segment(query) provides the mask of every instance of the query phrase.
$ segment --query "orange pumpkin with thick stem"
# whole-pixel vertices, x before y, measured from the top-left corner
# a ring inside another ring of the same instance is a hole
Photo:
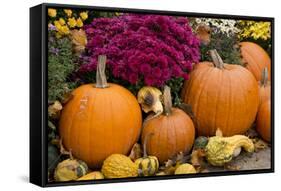
[[[262,70],[266,67],[267,67],[269,75],[268,74],[268,79],[270,79],[271,64],[271,60],[267,53],[263,48],[256,44],[252,42],[241,42],[240,45],[240,49],[242,58],[246,65],[246,68],[253,73],[257,81],[260,81],[261,79]]]
[[[199,135],[211,136],[215,135],[216,130],[220,129],[224,136],[231,136],[237,134],[241,134],[247,131],[254,122],[258,108],[259,100],[258,83],[252,74],[252,73],[243,67],[238,65],[228,64],[223,63],[223,62],[216,50],[211,50],[210,53],[214,63],[206,62],[199,63],[191,73],[189,80],[185,82],[182,92],[182,100],[192,108],[194,115],[194,122]]]
[[[126,155],[137,141],[141,132],[142,120],[141,109],[135,97],[125,88],[116,84],[106,83],[105,68],[106,56],[99,56],[97,71],[97,79],[96,84],[88,84],[80,86],[72,92],[72,98],[64,107],[61,116],[59,126],[59,133],[66,148],[71,151],[74,156],[86,162],[90,168],[95,168],[100,167],[105,159],[112,154],[117,153],[124,154]]]
[[[259,87],[260,103],[261,104],[265,101],[269,99],[270,99],[271,95],[271,88],[270,81],[268,81],[268,72],[267,68],[264,68],[262,72],[262,77],[260,82],[259,83],[260,87]]]
[[[165,86],[164,93],[164,113],[154,118],[148,118],[148,120],[144,122],[142,136],[142,141],[143,143],[146,136],[153,134],[151,138],[147,140],[146,148],[149,155],[155,156],[158,158],[159,162],[163,164],[163,162],[173,157],[180,152],[189,152],[191,149],[194,141],[195,135],[195,129],[192,121],[186,113],[180,109],[172,107],[170,91],[169,87]]]
[[[268,100],[263,102],[260,106],[257,116],[256,129],[260,135],[265,141],[270,142],[271,140],[271,102],[269,98]]]

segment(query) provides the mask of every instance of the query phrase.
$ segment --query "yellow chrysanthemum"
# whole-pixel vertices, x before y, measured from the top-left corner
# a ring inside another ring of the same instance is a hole
[[[65,25],[65,21],[62,17],[61,19],[60,17],[59,22],[61,25]]]
[[[77,23],[75,18],[73,17],[68,19],[68,24],[70,28],[72,28],[76,27]]]
[[[264,22],[246,21],[240,21],[239,24],[240,25],[242,29],[240,32],[239,37],[242,38],[252,38],[256,40],[260,39],[265,40],[271,38],[271,27],[270,22]]]
[[[57,30],[58,32],[62,26],[61,25],[59,21],[54,21],[54,24]]]
[[[72,10],[68,9],[64,9],[64,11],[68,17],[71,17],[72,15]]]
[[[69,28],[65,25],[66,26],[62,26],[59,31],[61,34],[68,35],[70,32]]]
[[[86,12],[82,12],[81,11],[80,16],[82,19],[82,20],[86,20],[88,17],[88,13]]]
[[[56,17],[57,13],[56,9],[49,8],[48,11],[48,15],[51,17]]]
[[[79,17],[76,22],[77,22],[77,27],[82,27],[83,26],[83,22],[81,18]]]

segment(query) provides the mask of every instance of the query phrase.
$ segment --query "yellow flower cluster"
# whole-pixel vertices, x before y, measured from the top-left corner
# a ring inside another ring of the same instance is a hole
[[[61,17],[54,21],[53,23],[56,28],[57,34],[56,33],[57,38],[59,38],[65,35],[71,34],[70,33],[70,29],[73,29],[77,27],[79,28],[83,27],[84,23],[82,22],[85,21],[88,17],[88,13],[87,11],[81,12],[80,13],[78,16],[78,18],[76,18],[72,15],[74,15],[71,9],[64,9],[63,12],[66,16],[67,17]],[[50,18],[56,19],[57,14],[57,10],[52,8],[49,8],[48,10],[48,14]],[[60,13],[59,15],[61,15]]]
[[[57,13],[56,9],[49,8],[48,11],[48,15],[51,17],[56,17]]]
[[[239,21],[239,25],[241,28],[241,32],[240,30],[239,36],[241,39],[246,38],[252,38],[256,40],[260,39],[265,40],[271,38],[271,26],[270,22],[265,22],[247,21]]]

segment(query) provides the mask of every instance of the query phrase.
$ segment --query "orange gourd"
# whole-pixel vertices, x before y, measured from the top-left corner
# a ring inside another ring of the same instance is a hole
[[[270,81],[268,81],[268,72],[267,68],[264,68],[262,72],[262,77],[260,82],[259,83],[260,87],[259,87],[260,103],[260,104],[269,99],[270,99],[271,95],[271,88]]]
[[[267,67],[269,73],[268,78],[270,79],[271,64],[271,60],[270,58],[264,49],[258,45],[252,42],[241,42],[240,45],[240,49],[242,58],[246,65],[246,68],[253,73],[257,81],[260,81],[261,79],[262,70],[266,67]]]
[[[240,65],[226,64],[221,59],[216,50],[211,50],[210,53],[214,63],[206,62],[199,63],[191,73],[189,81],[185,81],[182,93],[182,100],[192,108],[194,115],[194,121],[199,135],[210,136],[214,136],[217,129],[221,130],[224,136],[231,136],[237,134],[242,134],[250,128],[254,121],[257,113],[259,103],[258,84],[252,73]]]
[[[193,123],[191,119],[185,112],[180,109],[172,107],[170,91],[169,87],[165,86],[164,93],[164,113],[154,118],[151,118],[144,122],[144,126],[142,134],[142,143],[146,137],[153,134],[147,141],[146,147],[148,155],[156,156],[161,164],[162,163],[175,155],[180,152],[189,152],[191,149],[194,141],[195,135],[195,129]]]
[[[135,97],[125,88],[116,84],[106,82],[105,69],[106,56],[99,56],[96,78],[96,84],[88,84],[80,86],[72,92],[73,98],[64,106],[61,116],[59,126],[59,133],[66,148],[71,151],[74,156],[86,162],[90,168],[95,168],[100,167],[105,159],[113,153],[127,154],[138,139],[140,134],[142,123],[141,109]]]
[[[271,140],[271,102],[269,98],[268,100],[263,102],[260,106],[257,116],[256,129],[257,131],[260,135],[265,141],[270,142]]]

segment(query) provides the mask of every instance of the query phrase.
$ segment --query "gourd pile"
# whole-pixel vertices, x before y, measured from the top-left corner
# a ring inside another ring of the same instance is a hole
[[[208,45],[212,43],[211,28],[203,25],[196,26],[195,22],[190,28],[187,18],[176,18],[165,16],[137,16],[128,14],[100,18],[96,15],[87,24],[88,12],[83,12],[85,27],[74,28],[69,34],[59,33],[58,29],[49,30],[49,40],[58,41],[58,45],[51,42],[49,54],[49,60],[57,74],[62,75],[59,81],[50,75],[49,80],[55,93],[50,92],[48,130],[49,134],[48,155],[48,170],[49,181],[97,181],[104,179],[192,174],[208,172],[208,166],[214,166],[227,170],[227,165],[243,152],[258,152],[261,144],[270,147],[271,137],[271,87],[270,83],[271,61],[267,52],[257,44],[252,42],[237,42],[240,55],[241,63],[225,63],[216,49],[208,49]],[[205,60],[199,60],[200,42],[204,48]],[[58,47],[74,49],[61,56]],[[225,49],[223,53],[225,58],[234,49]],[[56,15],[52,9],[51,21],[56,23]],[[141,43],[134,49],[136,38]],[[61,59],[64,63],[63,67],[54,67],[60,64]],[[59,74],[65,65],[69,69]],[[146,46],[145,53],[141,53],[142,46]],[[127,33],[129,39],[121,41]],[[118,46],[124,49],[118,53]],[[170,35],[172,31],[179,36]],[[61,89],[55,88],[57,82]],[[68,56],[69,62],[62,57]],[[129,31],[124,31],[124,24]],[[101,39],[104,34],[108,39]],[[108,33],[112,29],[114,33]],[[70,14],[69,10],[64,12]],[[95,28],[97,24],[102,25]]]

